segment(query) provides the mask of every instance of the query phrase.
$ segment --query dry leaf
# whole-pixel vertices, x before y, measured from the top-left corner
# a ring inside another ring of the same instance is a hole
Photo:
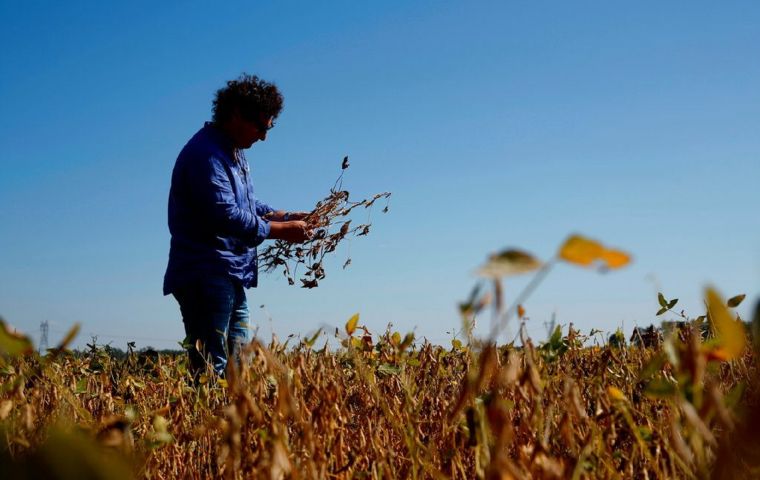
[[[541,267],[542,262],[529,253],[515,249],[507,249],[497,254],[491,255],[485,265],[480,268],[477,273],[480,276],[490,278],[498,278],[506,276],[517,275],[533,271]]]

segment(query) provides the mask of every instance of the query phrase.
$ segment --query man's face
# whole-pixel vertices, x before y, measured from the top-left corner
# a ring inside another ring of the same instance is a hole
[[[256,121],[246,119],[238,114],[232,117],[231,124],[233,136],[237,148],[245,149],[249,148],[258,141],[266,141],[267,132],[273,125],[273,119],[270,117],[262,117]]]

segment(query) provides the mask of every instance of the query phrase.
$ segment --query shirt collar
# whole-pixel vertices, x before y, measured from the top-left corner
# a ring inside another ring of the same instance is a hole
[[[231,138],[219,127],[215,126],[213,122],[208,121],[204,123],[204,128],[214,140],[216,140],[225,153],[230,157],[234,164],[245,166],[243,151],[235,147]]]

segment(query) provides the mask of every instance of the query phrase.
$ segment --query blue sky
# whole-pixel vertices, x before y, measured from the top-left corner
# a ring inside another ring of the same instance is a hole
[[[711,283],[726,295],[746,293],[754,302],[760,281],[760,160],[760,6],[755,2],[424,2],[394,1],[372,2],[131,2],[119,5],[96,2],[0,2],[0,149],[0,314],[13,325],[36,336],[42,319],[50,321],[52,343],[75,321],[82,324],[79,346],[92,335],[121,348],[131,338],[141,346],[172,347],[184,334],[175,300],[160,295],[169,242],[166,206],[171,170],[179,149],[209,116],[213,91],[245,70],[277,83],[285,95],[285,109],[267,141],[248,151],[259,196],[278,208],[308,209],[328,192],[345,154],[353,160],[344,184],[357,196],[392,190],[390,213],[373,216],[373,233],[350,243],[351,268],[339,269],[349,252],[340,249],[318,289],[290,288],[280,275],[262,276],[260,288],[248,291],[253,321],[263,335],[306,334],[323,325],[340,326],[355,312],[376,332],[390,322],[398,329],[446,343],[459,324],[456,303],[465,298],[475,281],[472,271],[492,252],[513,245],[547,259],[569,233],[580,232],[631,252],[636,260],[630,268],[605,275],[560,265],[526,304],[531,335],[543,339],[545,322],[554,314],[560,323],[609,330],[654,322],[659,288],[694,316],[700,314],[702,287]],[[528,279],[518,277],[505,284],[508,300]]]

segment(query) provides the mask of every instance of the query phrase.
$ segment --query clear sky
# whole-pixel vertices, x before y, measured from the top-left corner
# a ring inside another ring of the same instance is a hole
[[[74,321],[82,324],[79,346],[92,335],[121,348],[132,338],[141,346],[172,347],[184,336],[175,299],[162,296],[161,285],[169,248],[166,209],[171,170],[179,150],[209,117],[213,91],[245,70],[277,83],[285,95],[285,108],[269,138],[248,152],[259,197],[281,209],[307,209],[325,195],[337,176],[343,155],[352,157],[345,185],[357,197],[387,190],[394,192],[388,215],[373,214],[373,232],[350,243],[351,267],[339,269],[349,252],[340,248],[318,289],[290,288],[281,275],[262,276],[260,288],[248,291],[253,321],[263,335],[306,334],[323,325],[340,326],[356,311],[373,331],[387,325],[444,343],[459,325],[456,303],[465,298],[474,282],[473,270],[492,252],[513,245],[548,259],[568,233],[578,232],[631,252],[636,260],[630,268],[605,275],[560,265],[526,304],[531,335],[544,339],[544,324],[554,313],[559,323],[609,330],[654,322],[659,288],[696,317],[704,285],[713,284],[726,295],[749,294],[740,312],[748,313],[760,286],[760,6],[759,2],[457,1],[33,2],[0,0],[0,315],[16,327],[37,336],[41,320],[49,320],[53,344]],[[506,283],[508,300],[528,280],[519,277]]]

